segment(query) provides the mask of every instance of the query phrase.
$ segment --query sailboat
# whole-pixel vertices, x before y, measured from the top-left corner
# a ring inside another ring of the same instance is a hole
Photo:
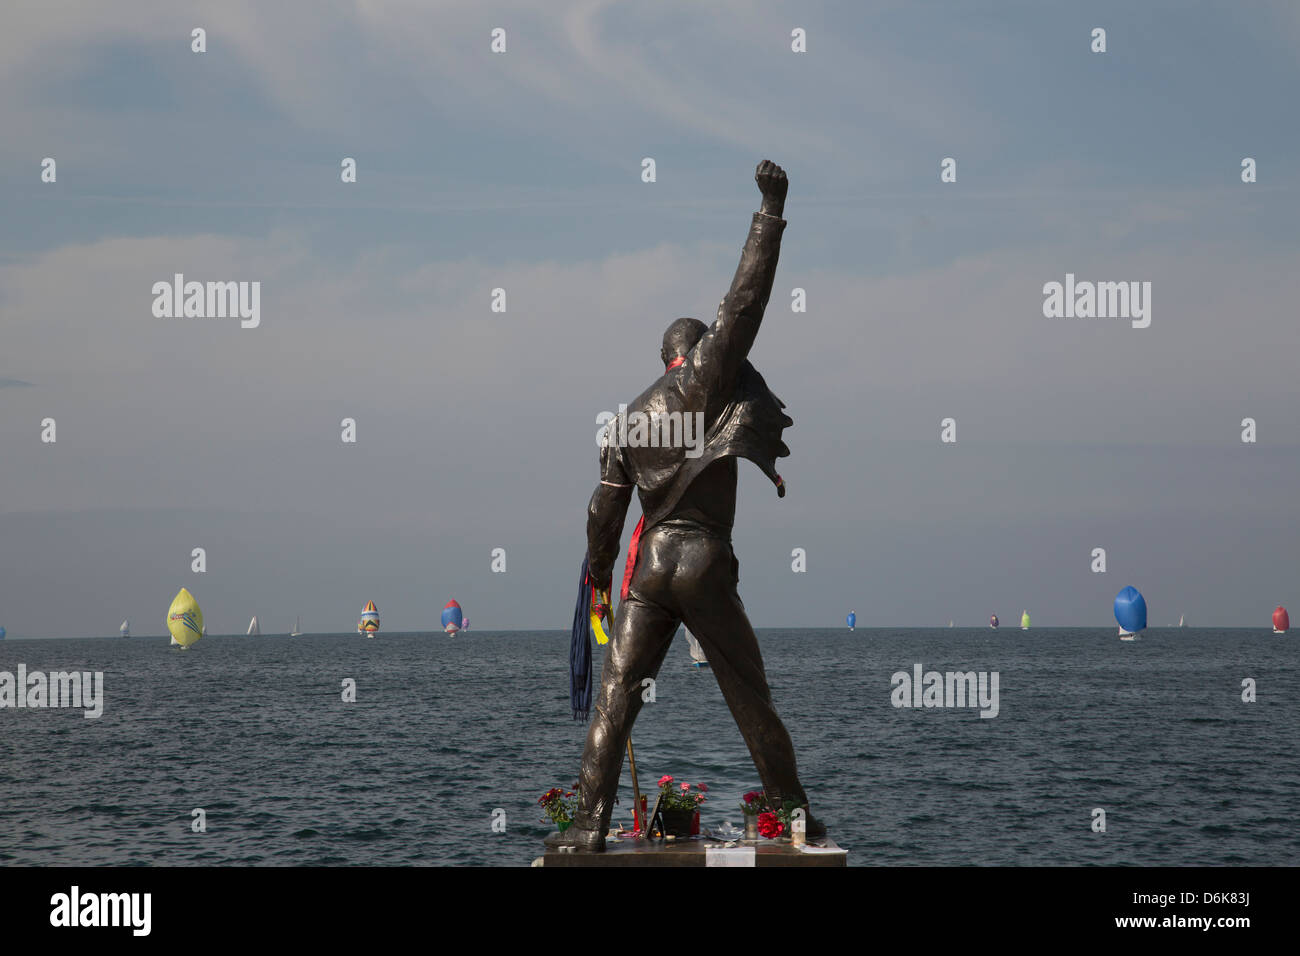
[[[1289,629],[1289,616],[1285,607],[1279,605],[1273,613],[1273,633],[1278,634],[1286,633]]]
[[[129,619],[123,621],[119,629],[120,633],[123,638],[130,638],[130,634]]]
[[[194,598],[186,588],[181,588],[171,605],[167,614],[166,623],[174,644],[186,649],[202,637],[204,624],[202,612]]]
[[[296,615],[294,629],[290,632],[289,636],[292,637],[303,636],[300,627],[300,617]]]
[[[380,625],[379,613],[374,601],[367,602],[357,626],[358,633],[364,634],[368,637],[373,638]]]
[[[948,627],[950,628],[954,627],[954,624],[952,619],[949,620]]]
[[[710,667],[709,663],[702,647],[688,629],[684,629],[693,666],[699,668]]]
[[[854,630],[856,623],[856,613],[851,611],[846,618],[846,625],[850,631]]]
[[[454,598],[443,609],[441,615],[441,622],[444,632],[449,635],[455,635],[463,626],[463,610]]]
[[[989,625],[991,629],[998,629],[999,625],[999,617],[995,614],[991,614]]]
[[[2,626],[0,626],[0,640],[4,640],[6,633],[6,629]]]
[[[1181,628],[1186,627],[1185,620],[1185,615],[1180,614],[1180,620],[1178,626]]]
[[[248,628],[247,635],[252,636],[260,636],[261,634],[259,623],[255,614],[251,620]]]
[[[1022,611],[1021,628],[1023,630],[1028,630],[1030,626],[1030,616],[1027,610]]]
[[[1114,615],[1119,626],[1118,637],[1123,641],[1134,641],[1147,625],[1147,606],[1144,598],[1138,590],[1131,586],[1126,586],[1117,595],[1114,602]]]

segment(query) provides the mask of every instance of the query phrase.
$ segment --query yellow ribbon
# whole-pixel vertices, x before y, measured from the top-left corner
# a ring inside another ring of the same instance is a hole
[[[605,607],[609,608],[609,598],[607,593],[603,591],[595,591],[596,603],[593,603],[590,615],[590,622],[591,628],[596,637],[598,645],[604,645],[609,642],[609,638],[603,628],[600,615],[596,609],[596,604],[601,604]]]

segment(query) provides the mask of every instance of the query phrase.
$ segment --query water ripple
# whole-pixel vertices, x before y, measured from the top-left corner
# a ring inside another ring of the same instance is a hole
[[[208,638],[184,655],[155,640],[0,641],[0,670],[103,670],[107,695],[103,718],[86,721],[78,711],[0,710],[0,860],[7,865],[525,865],[542,850],[537,794],[573,783],[586,730],[567,714],[567,633],[480,633],[454,640],[428,635],[385,635],[373,642],[338,635],[286,639]],[[961,629],[836,632],[768,631],[760,635],[777,705],[790,730],[815,808],[857,865],[1295,865],[1300,863],[1300,757],[1293,729],[1300,723],[1300,695],[1274,693],[1248,705],[1239,698],[1243,677],[1279,689],[1300,681],[1295,642],[1261,640],[1253,631],[1151,631],[1140,648],[1121,646],[1110,628],[998,633]],[[674,646],[633,732],[641,783],[649,790],[661,773],[711,785],[704,824],[739,823],[739,797],[759,780],[712,675],[689,668],[685,649]],[[893,708],[890,676],[918,662],[928,669],[995,670],[1000,673],[1000,713],[992,720],[967,710]],[[628,822],[631,789],[626,767],[615,819]],[[357,702],[343,704],[339,688],[344,676],[357,680]],[[1106,811],[1106,832],[1093,832],[1095,809]],[[193,829],[200,808],[207,829]],[[505,832],[492,827],[503,810]]]

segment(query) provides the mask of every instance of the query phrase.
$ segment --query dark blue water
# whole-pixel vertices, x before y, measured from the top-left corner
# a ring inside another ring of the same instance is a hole
[[[545,788],[574,782],[586,728],[568,719],[567,632],[474,633],[465,637],[416,635],[205,638],[186,653],[169,648],[166,638],[0,641],[0,670],[103,670],[107,704],[100,720],[86,720],[78,710],[0,710],[0,864],[463,864],[526,865],[539,854],[546,831],[534,800]],[[1300,705],[1297,639],[1260,630],[1156,629],[1131,645],[1117,641],[1115,629],[760,631],[774,696],[794,740],[812,805],[856,864],[1299,864],[1300,860]],[[703,823],[742,822],[734,806],[758,778],[710,671],[694,670],[680,636],[633,731],[642,787],[666,774],[712,788]],[[975,709],[897,709],[891,705],[891,674],[920,662],[926,669],[998,671],[1000,713],[982,720]],[[1242,703],[1242,679],[1257,681],[1258,702]],[[191,832],[192,809],[206,810],[207,833]],[[1105,808],[1107,832],[1092,832],[1092,809]],[[343,679],[356,680],[357,702],[341,702]],[[506,832],[491,831],[496,808],[506,812]],[[623,806],[631,804],[630,779],[624,774]]]

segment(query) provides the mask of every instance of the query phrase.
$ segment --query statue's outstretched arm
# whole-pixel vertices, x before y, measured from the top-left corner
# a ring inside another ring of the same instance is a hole
[[[780,251],[780,241],[786,222],[782,217],[788,185],[787,174],[778,166],[764,159],[756,169],[755,179],[763,196],[761,211],[755,214],[731,287],[719,307],[717,320],[696,345],[688,359],[691,370],[687,386],[688,400],[701,397],[690,393],[697,390],[710,397],[729,394],[754,342],[771,292]]]

